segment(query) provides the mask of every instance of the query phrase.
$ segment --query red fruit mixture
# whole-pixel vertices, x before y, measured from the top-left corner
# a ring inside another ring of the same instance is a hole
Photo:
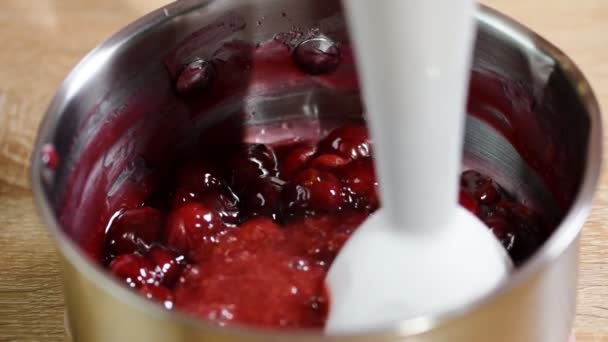
[[[215,146],[215,151],[227,151],[225,155],[213,153],[179,167],[166,177],[168,181],[140,207],[124,209],[110,222],[105,244],[105,262],[110,272],[146,298],[162,304],[168,309],[176,308],[221,325],[234,324],[254,325],[259,327],[322,328],[325,322],[329,299],[324,289],[324,279],[330,265],[344,243],[365,218],[379,207],[378,188],[372,161],[372,146],[364,126],[348,125],[334,130],[317,144],[297,143],[273,147],[259,144]],[[517,264],[529,257],[548,235],[537,215],[516,201],[491,179],[475,171],[465,171],[461,178],[460,203],[481,218],[495,234]]]

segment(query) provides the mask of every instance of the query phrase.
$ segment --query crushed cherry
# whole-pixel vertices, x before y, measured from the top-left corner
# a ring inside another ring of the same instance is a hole
[[[330,300],[324,288],[324,279],[331,264],[343,245],[362,222],[380,206],[372,156],[372,144],[363,125],[347,125],[334,130],[318,142],[298,142],[274,146],[225,142],[199,154],[199,159],[187,161],[165,175],[169,186],[158,187],[144,203],[149,205],[124,209],[109,223],[105,241],[105,262],[110,272],[146,298],[172,309],[180,310],[221,325],[241,324],[277,328],[320,328],[324,325]],[[540,216],[518,201],[492,179],[474,170],[466,170],[461,177],[459,200],[462,206],[478,216],[501,242],[517,266],[526,260],[545,240],[549,233]],[[151,203],[161,203],[153,208]]]
[[[283,215],[290,217],[296,215],[314,215],[318,213],[331,213],[340,210],[343,203],[343,197],[341,183],[335,175],[326,171],[322,171],[312,168],[308,168],[295,175],[292,181],[286,184],[281,194],[281,200],[283,207]]]

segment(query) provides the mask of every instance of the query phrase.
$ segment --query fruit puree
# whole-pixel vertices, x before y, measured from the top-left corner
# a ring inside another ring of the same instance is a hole
[[[299,141],[274,145],[222,143],[193,160],[185,160],[166,172],[162,182],[140,206],[119,210],[109,222],[104,245],[104,263],[112,274],[141,295],[172,310],[180,310],[221,325],[238,324],[272,328],[323,328],[330,299],[324,289],[324,279],[333,260],[347,239],[363,220],[379,207],[378,188],[372,161],[373,146],[363,125],[348,124],[331,131],[319,141]],[[480,218],[501,242],[517,265],[527,258],[546,238],[547,233],[539,217],[525,206],[519,203],[493,180],[473,170],[467,170],[461,175],[460,204]]]
[[[243,124],[257,118],[254,105],[240,109],[229,106],[280,90],[322,89],[333,96],[358,95],[358,87],[352,52],[348,44],[322,45],[318,41],[306,42],[314,33],[278,33],[273,40],[257,45],[227,39],[224,27],[211,25],[192,35],[165,56],[163,74],[143,74],[127,81],[137,83],[139,92],[126,99],[111,95],[100,100],[80,126],[72,151],[74,166],[65,184],[66,193],[58,209],[61,225],[91,259],[101,262],[114,276],[132,290],[170,310],[179,310],[220,325],[236,324],[270,328],[323,328],[330,299],[324,289],[324,276],[340,248],[361,222],[378,208],[377,184],[372,166],[373,148],[365,127],[338,110],[331,119],[340,123],[321,128],[286,128],[277,140],[245,134]],[[546,114],[547,121],[540,121],[531,113],[542,108],[531,99],[528,87],[486,70],[473,70],[467,112],[490,125],[508,140],[544,182],[561,210],[566,210],[574,197],[580,177],[579,147],[565,139],[573,130],[556,131],[551,122],[560,120],[553,111]],[[461,175],[460,204],[478,216],[498,238],[518,266],[544,242],[555,224],[548,223],[491,179],[472,169]],[[230,111],[240,128],[214,126],[205,120]],[[227,41],[216,50],[206,50],[205,39],[221,39]],[[59,163],[52,153],[47,153],[45,164],[52,168]],[[195,141],[199,134],[205,139],[197,149]],[[300,108],[291,113],[302,119]],[[348,115],[362,110],[349,107]],[[303,119],[323,119],[314,115]]]

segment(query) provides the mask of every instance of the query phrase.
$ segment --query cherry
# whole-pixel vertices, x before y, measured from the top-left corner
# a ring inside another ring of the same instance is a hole
[[[161,285],[145,284],[139,289],[139,293],[145,298],[161,304],[167,309],[173,309],[173,295],[169,289]]]
[[[461,206],[468,210],[475,215],[478,216],[480,215],[480,208],[478,203],[473,197],[470,193],[461,190],[459,194],[459,202]]]
[[[296,66],[302,71],[311,75],[319,75],[329,73],[333,71],[338,67],[341,58],[340,50],[336,44],[325,39],[317,38],[313,38],[304,41],[297,46],[293,52],[292,58]]]
[[[522,262],[534,253],[540,247],[547,236],[542,228],[542,224],[539,217],[528,208],[521,204],[514,202],[508,202],[505,201],[497,203],[497,207],[501,207],[510,213],[510,222],[515,233],[515,240],[512,247],[509,251],[509,253],[517,265]]]
[[[159,245],[155,245],[149,250],[146,256],[149,261],[154,265],[154,269],[157,275],[161,277],[161,283],[169,286],[175,282],[181,271],[181,264],[184,258],[181,256],[177,256],[166,248]]]
[[[178,187],[173,197],[173,207],[177,207],[188,202],[200,202],[206,204],[216,211],[222,220],[227,224],[234,225],[238,223],[238,204],[239,200],[230,187],[222,180],[213,174],[217,172],[206,162],[200,161],[196,163],[190,164],[181,169],[177,177],[177,181]]]
[[[111,262],[109,266],[110,272],[127,283],[129,287],[135,288],[145,284],[154,284],[157,280],[157,276],[154,270],[154,265],[144,257],[138,254],[125,254],[117,257]]]
[[[341,127],[334,130],[325,138],[318,143],[320,153],[330,153],[338,155],[349,160],[353,160],[362,157],[371,157],[371,145],[366,128],[360,125],[350,125]]]
[[[546,236],[539,218],[528,208],[520,204],[513,201],[500,201],[496,205],[484,220],[500,241],[507,250],[516,265],[518,265],[534,253],[535,250],[540,247]]]
[[[187,191],[182,189],[178,189],[173,196],[173,207],[178,207],[185,203],[194,202],[204,203],[214,209],[222,220],[229,225],[234,225],[238,223],[239,219],[239,214],[238,205],[240,200],[228,186],[224,183],[223,187],[212,192],[198,193]]]
[[[41,153],[41,159],[44,166],[50,169],[55,169],[59,166],[60,160],[59,155],[56,149],[53,144],[48,143],[42,146]]]
[[[280,159],[280,165],[279,163],[280,173],[281,177],[285,179],[289,179],[295,175],[299,171],[306,166],[306,165],[316,153],[316,146],[306,144],[308,145],[299,146],[290,150],[287,154]]]
[[[499,188],[498,188],[497,184],[491,180],[480,186],[476,193],[478,200],[483,204],[492,204],[497,202],[500,198]]]
[[[281,194],[282,210],[286,215],[291,216],[298,214],[312,215],[323,212],[334,212],[340,209],[343,202],[343,196],[340,183],[334,175],[325,171],[320,171],[312,168],[308,168],[299,172],[292,181],[286,184]]]
[[[338,155],[334,154],[324,154],[315,158],[311,163],[311,167],[322,170],[329,170],[334,169],[340,166],[342,166],[348,163],[348,160]]]
[[[166,238],[167,246],[181,254],[184,254],[195,260],[207,251],[212,245],[217,243],[219,236],[225,231],[225,226],[218,214],[209,206],[202,203],[194,202],[190,202],[174,208],[169,216],[166,229]]]
[[[177,308],[220,324],[246,324],[273,327],[322,327],[326,318],[329,299],[323,288],[323,280],[335,257],[354,231],[379,205],[378,186],[371,154],[371,145],[364,126],[351,125],[334,130],[317,145],[301,142],[271,148],[261,144],[233,144],[242,139],[240,132],[229,137],[221,130],[208,134],[204,150],[195,152],[200,158],[177,169],[155,170],[154,182],[146,182],[135,196],[128,194],[122,202],[130,205],[110,223],[104,247],[109,271],[147,298],[162,304],[168,309]],[[468,170],[461,175],[460,204],[481,218],[506,249],[517,266],[525,260],[546,240],[545,222],[531,210],[511,197],[492,179],[476,171]],[[143,200],[148,206],[158,202],[159,210],[148,207],[138,207]],[[148,194],[148,187],[154,188],[153,196]],[[269,309],[259,311],[262,304]],[[262,302],[270,297],[272,303]]]
[[[179,94],[183,96],[190,96],[200,92],[208,88],[212,83],[216,73],[213,65],[211,62],[199,59],[196,59],[184,67],[179,74],[176,81],[176,89]]]
[[[162,224],[162,215],[159,210],[147,207],[127,209],[112,221],[106,235],[106,253],[109,258],[119,255],[132,253],[137,251],[144,252],[150,244],[154,243],[160,239],[160,231]]]
[[[343,185],[346,191],[349,195],[349,203],[355,208],[364,208],[370,210],[374,210],[378,208],[379,204],[378,194],[377,193],[378,189],[373,162],[371,158],[360,158],[342,167],[338,172]]]
[[[255,216],[264,216],[274,218],[276,218],[276,213],[279,207],[280,193],[285,182],[278,178],[274,177],[269,177],[265,178],[259,178],[251,182],[244,188],[242,198],[242,207],[245,214],[250,217]]]
[[[260,144],[245,145],[232,159],[230,163],[231,173],[231,184],[236,186],[237,192],[249,183],[248,182],[260,177],[274,177],[278,175],[277,159],[273,151],[265,145]]]
[[[483,175],[476,171],[468,170],[461,175],[461,190],[474,196],[475,200],[482,204],[487,205],[494,204],[501,199],[501,191],[498,185],[493,180],[488,177]]]
[[[227,187],[224,191],[213,192],[202,195],[199,202],[207,205],[214,210],[223,222],[228,225],[233,226],[237,224],[240,220],[240,215],[238,207],[240,201],[238,197],[233,193],[231,189]]]
[[[224,185],[222,181],[217,177],[215,176],[216,172],[213,166],[211,166],[207,161],[198,161],[196,162],[188,163],[179,170],[176,177],[176,187],[199,193],[216,190]]]

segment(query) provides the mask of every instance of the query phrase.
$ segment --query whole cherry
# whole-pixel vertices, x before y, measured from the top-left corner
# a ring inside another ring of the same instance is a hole
[[[329,133],[330,134],[318,143],[320,153],[328,153],[335,154],[347,159],[352,160],[362,157],[371,157],[371,144],[366,127],[359,125],[348,125],[336,129]]]
[[[308,168],[299,172],[292,181],[285,185],[281,194],[282,211],[286,216],[301,215],[313,215],[317,213],[328,213],[338,211],[343,204],[344,198],[339,180],[332,174],[326,171],[320,171],[312,168]]]
[[[376,179],[373,162],[371,158],[359,158],[344,166],[337,171],[347,195],[347,201],[352,207],[360,209],[374,210],[379,207],[378,188],[378,183]]]
[[[145,252],[149,245],[160,240],[160,232],[163,221],[162,213],[159,210],[148,207],[128,209],[122,212],[112,221],[106,234],[105,246],[107,257],[112,258],[118,255],[132,253],[137,251],[141,252]]]
[[[209,206],[198,202],[188,202],[173,209],[167,221],[165,241],[170,248],[193,259],[197,258],[204,254],[209,249],[218,242],[219,237],[224,231],[226,227],[216,211]]]
[[[159,245],[155,245],[147,252],[146,258],[153,264],[155,272],[160,279],[160,282],[165,285],[170,286],[175,282],[181,271],[184,260],[184,256],[178,256],[166,248]]]
[[[315,154],[317,149],[315,145],[305,144],[304,145],[295,147],[296,148],[290,149],[283,157],[282,155],[279,163],[280,175],[283,179],[289,179],[295,175],[299,171],[305,167]]]
[[[280,194],[285,182],[278,178],[274,177],[267,177],[265,178],[259,178],[252,181],[246,185],[241,195],[242,203],[241,207],[245,216],[249,217],[258,216],[265,216],[275,219],[279,208]]]
[[[275,177],[278,173],[277,159],[273,151],[267,146],[263,144],[254,144],[250,145],[246,145],[238,152],[232,158],[229,164],[231,176],[230,182],[238,193],[242,188],[246,186],[248,182],[260,177]]]

